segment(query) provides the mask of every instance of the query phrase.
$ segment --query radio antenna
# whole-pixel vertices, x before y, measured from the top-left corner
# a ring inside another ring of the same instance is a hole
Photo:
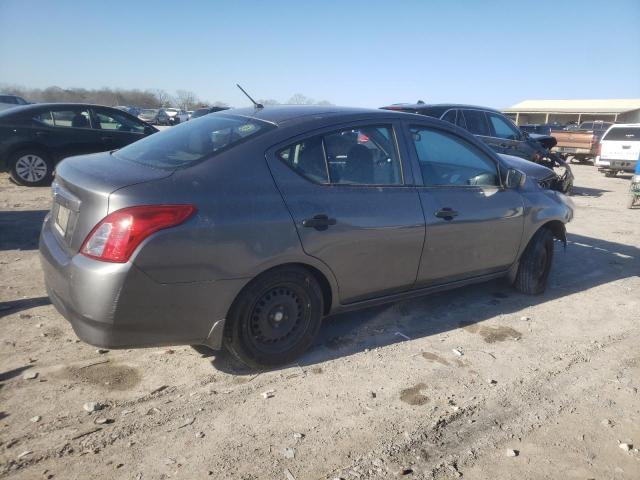
[[[249,99],[254,105],[256,109],[262,109],[265,107],[260,103],[256,102],[243,88],[243,87],[238,84],[236,84],[236,85]]]

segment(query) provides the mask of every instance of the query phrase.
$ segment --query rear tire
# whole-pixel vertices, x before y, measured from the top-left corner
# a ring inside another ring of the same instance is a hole
[[[9,161],[10,174],[13,181],[18,184],[24,186],[45,186],[51,183],[53,178],[54,164],[50,157],[44,152],[35,148],[30,148],[16,152],[10,156]]]
[[[323,298],[321,289],[315,278],[305,269],[297,267],[286,267],[267,272],[251,281],[236,298],[230,310],[225,331],[224,345],[231,354],[243,363],[253,368],[269,368],[289,364],[305,352],[314,341],[320,329],[323,309]]]
[[[616,171],[610,170],[604,171],[605,177],[615,177],[616,175]]]
[[[554,249],[554,240],[553,233],[548,229],[543,227],[534,234],[521,258],[514,284],[514,287],[520,292],[531,295],[538,295],[543,293],[546,288],[553,259]]]

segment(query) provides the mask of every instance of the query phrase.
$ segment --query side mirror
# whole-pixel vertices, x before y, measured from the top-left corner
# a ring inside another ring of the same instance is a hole
[[[515,189],[520,187],[525,184],[526,178],[526,174],[519,170],[513,168],[509,168],[506,173],[506,177],[505,184],[506,188],[511,189]]]

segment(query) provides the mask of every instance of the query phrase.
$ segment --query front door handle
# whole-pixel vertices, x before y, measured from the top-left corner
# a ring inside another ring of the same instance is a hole
[[[459,215],[459,213],[451,208],[447,207],[445,207],[435,213],[435,217],[441,218],[448,221],[453,220],[453,218]]]
[[[109,141],[113,140],[113,137],[111,136],[103,136],[100,138],[104,141]]]
[[[319,214],[309,219],[303,220],[302,225],[305,227],[313,228],[319,231],[322,231],[328,229],[328,227],[337,223],[335,218],[330,218],[325,214]]]

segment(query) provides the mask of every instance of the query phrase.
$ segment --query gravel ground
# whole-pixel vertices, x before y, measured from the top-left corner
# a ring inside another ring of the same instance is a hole
[[[640,210],[625,209],[629,178],[605,178],[591,166],[576,165],[576,219],[570,224],[567,251],[558,243],[549,288],[542,297],[521,296],[501,280],[328,319],[316,346],[295,365],[269,372],[248,372],[232,362],[227,355],[189,346],[101,352],[78,341],[68,323],[50,305],[43,286],[37,251],[37,233],[51,201],[49,188],[18,188],[2,173],[0,188],[0,477],[16,479],[193,479],[197,478],[248,479],[420,478],[521,479],[640,479],[640,348]],[[86,402],[98,402],[99,411],[85,412]]]

